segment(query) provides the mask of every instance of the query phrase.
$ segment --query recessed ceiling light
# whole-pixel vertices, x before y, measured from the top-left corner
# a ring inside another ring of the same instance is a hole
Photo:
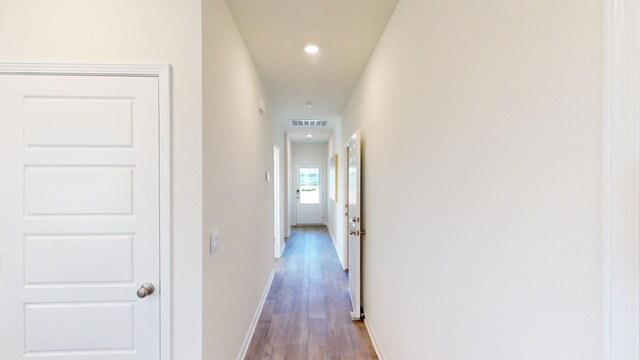
[[[307,134],[306,137],[308,138],[312,138],[313,137],[312,134]]]
[[[306,107],[308,108],[312,108],[313,107],[313,103],[311,101],[307,101],[306,103]]]
[[[311,44],[310,44],[306,46],[305,45],[304,51],[309,54],[314,54],[319,52],[319,47],[315,45]]]

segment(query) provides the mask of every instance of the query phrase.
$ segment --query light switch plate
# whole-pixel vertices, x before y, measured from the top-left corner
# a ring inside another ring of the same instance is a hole
[[[219,230],[215,229],[210,233],[210,254],[215,254],[218,250],[220,237],[219,234]]]

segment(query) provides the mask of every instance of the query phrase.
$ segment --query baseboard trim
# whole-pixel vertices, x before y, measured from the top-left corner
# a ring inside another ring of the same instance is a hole
[[[339,253],[337,246],[336,239],[334,235],[331,230],[331,227],[327,226],[328,232],[330,237],[332,241],[333,246],[337,256],[338,256],[339,261],[341,266],[343,270],[347,271],[346,260],[344,264],[343,261],[343,260]]]
[[[333,234],[332,231],[331,227],[327,225],[327,229],[330,237],[332,239],[332,243],[334,244],[335,247],[335,239]]]
[[[237,359],[242,360],[244,359],[249,349],[250,344],[259,320],[260,316],[265,303],[275,275],[275,271],[272,271],[267,284],[257,308],[251,323],[250,327],[246,336],[241,350],[239,355]]]
[[[364,323],[367,330],[373,346],[374,350],[376,354],[380,360],[384,360],[385,358],[381,350],[378,342],[374,332],[372,329],[370,322],[366,316],[366,314],[364,318]]]

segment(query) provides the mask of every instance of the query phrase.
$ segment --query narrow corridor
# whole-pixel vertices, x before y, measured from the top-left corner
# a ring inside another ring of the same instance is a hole
[[[245,359],[377,359],[364,323],[350,320],[350,301],[347,289],[348,279],[340,264],[326,227],[293,227],[282,258],[276,266],[274,279]]]

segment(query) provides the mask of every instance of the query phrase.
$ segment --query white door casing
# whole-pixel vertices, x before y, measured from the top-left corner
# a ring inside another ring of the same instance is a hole
[[[284,249],[283,238],[281,231],[282,227],[281,218],[281,184],[280,151],[278,147],[275,144],[273,150],[274,151],[273,156],[274,165],[273,174],[273,183],[274,205],[274,254],[275,258],[280,258]]]
[[[640,358],[640,2],[633,0],[605,0],[604,5],[603,70],[603,210],[602,325],[602,360],[636,360]]]
[[[169,228],[168,164],[169,146],[168,98],[160,95],[168,93],[168,67],[0,65],[0,168],[4,176],[0,176],[0,320],[0,359],[28,358],[90,360],[97,359],[134,360],[170,359],[170,315]],[[155,292],[142,299],[135,292],[146,282],[155,285]]]
[[[323,224],[324,220],[324,193],[323,164],[296,164],[295,185],[294,193],[296,204],[296,225],[316,225]],[[301,183],[311,179],[317,179],[317,183],[311,184]]]
[[[362,319],[361,304],[361,238],[363,234],[361,212],[361,155],[360,132],[356,131],[349,140],[346,145],[346,151],[348,164],[347,183],[347,214],[348,246],[349,292],[352,304],[351,319],[358,320]]]

